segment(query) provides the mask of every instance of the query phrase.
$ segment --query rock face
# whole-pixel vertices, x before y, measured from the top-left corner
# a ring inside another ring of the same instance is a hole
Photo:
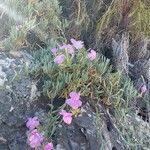
[[[3,53],[0,53],[0,150],[28,150],[29,148],[26,143],[26,130],[25,123],[28,117],[36,115],[39,115],[39,118],[43,116],[47,116],[45,114],[45,108],[44,103],[40,100],[39,102],[39,95],[40,95],[36,87],[36,85],[34,81],[28,76],[26,71],[27,66],[27,64],[30,69],[30,65],[29,60],[26,54],[21,55],[17,58],[13,58]]]
[[[113,110],[112,112],[108,112],[102,104],[91,100],[84,100],[83,103],[83,107],[82,114],[77,117],[75,117],[70,125],[62,124],[58,127],[56,134],[54,138],[54,141],[56,145],[56,150],[122,150],[131,149],[126,143],[123,136],[119,132],[119,124],[120,124],[117,119],[118,118],[113,117],[114,115]],[[137,139],[141,139],[143,136],[146,140],[144,141],[148,148],[150,148],[148,142],[149,144],[150,136],[150,127],[149,123],[144,121],[139,117],[137,116],[133,117],[132,115],[126,114],[124,122],[122,122],[123,124],[128,126],[130,128],[126,128],[130,131],[134,128],[137,128],[136,137]],[[139,150],[144,148],[139,146]]]
[[[86,101],[84,103],[83,109],[83,113],[76,118],[74,118],[72,123],[70,124],[72,125],[60,125],[58,131],[57,129],[56,148],[58,150],[98,150],[102,149],[109,150],[115,149],[122,150],[124,149],[123,141],[122,143],[120,138],[118,133],[113,124],[113,120],[111,119],[102,105],[97,105],[97,111],[99,112],[96,112],[96,108],[94,103]]]

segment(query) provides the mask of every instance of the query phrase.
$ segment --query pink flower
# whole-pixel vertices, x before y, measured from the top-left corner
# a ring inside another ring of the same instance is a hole
[[[33,130],[29,135],[28,138],[28,142],[31,148],[36,148],[40,146],[44,139],[43,135],[36,130],[38,129]]]
[[[63,109],[61,113],[60,111],[60,115],[64,116],[63,117],[63,121],[67,124],[71,124],[72,120],[72,113],[68,113],[64,110]]]
[[[59,50],[56,48],[52,48],[51,51],[53,54],[57,54],[55,53]]]
[[[74,91],[72,91],[69,95],[72,99],[79,100],[80,98],[80,93],[78,93]]]
[[[73,55],[75,51],[74,52],[74,47],[72,45],[68,44],[67,47],[68,53],[72,55]]]
[[[44,150],[53,150],[53,144],[51,143],[47,143],[49,144],[45,145]]]
[[[32,117],[34,118],[28,118],[28,120],[26,124],[26,127],[30,129],[31,130],[32,130],[38,127],[40,123],[39,122],[38,118],[36,117]]]
[[[148,90],[147,91],[147,86],[144,84],[141,88],[141,90],[142,94],[147,92]]]
[[[62,49],[67,49],[69,54],[73,55],[74,53],[74,47],[70,44],[64,44],[64,45],[59,48]]]
[[[66,102],[68,105],[74,109],[77,109],[82,106],[82,102],[80,100],[70,99],[72,98],[68,99],[67,98]]]
[[[69,94],[70,98],[66,100],[66,103],[71,107],[74,109],[77,109],[82,106],[82,102],[80,100],[80,93],[72,92]]]
[[[96,51],[92,50],[87,54],[88,59],[92,60],[91,61],[95,59],[96,57]]]
[[[70,40],[73,45],[76,49],[80,49],[84,47],[84,45],[83,41],[77,41],[74,39],[72,39]]]
[[[54,60],[54,61],[56,64],[60,64],[64,62],[65,58],[65,56],[66,55],[62,54],[57,56],[56,57]]]

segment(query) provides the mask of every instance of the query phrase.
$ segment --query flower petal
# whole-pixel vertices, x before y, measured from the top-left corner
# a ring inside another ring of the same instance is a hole
[[[55,63],[58,64],[62,64],[64,62],[65,58],[64,54],[63,54],[56,56],[56,58],[54,60]]]
[[[80,93],[78,93],[73,91],[68,95],[73,99],[79,100],[80,98]]]
[[[53,54],[56,54],[58,50],[57,48],[52,48],[51,51]]]
[[[64,110],[63,109],[61,113],[60,111],[60,115],[64,116],[63,117],[63,121],[67,124],[70,124],[72,121],[72,113],[69,113]]]
[[[28,118],[28,120],[26,124],[26,127],[30,129],[28,130],[32,130],[38,127],[40,123],[39,122],[38,118],[36,117],[32,117],[34,118]]]
[[[48,143],[48,144],[44,146],[44,150],[53,150],[54,148],[53,149],[53,144],[52,143]]]
[[[72,38],[71,40],[70,40],[73,45],[76,49],[80,49],[84,47],[84,45],[83,41],[78,41]]]
[[[145,84],[141,87],[141,91],[142,93],[146,93],[148,90],[147,91],[147,86]]]
[[[67,104],[74,109],[77,109],[82,106],[82,102],[80,100],[70,99],[72,98],[66,100],[66,104]]]
[[[28,136],[28,142],[31,148],[35,148],[39,147],[42,143],[44,139],[43,135],[37,131],[37,129],[33,130]]]
[[[71,115],[69,114],[64,116],[63,115],[63,119],[66,124],[71,124],[72,120],[72,113]]]
[[[96,51],[92,50],[87,54],[88,60],[89,58],[92,62],[95,58],[96,60]]]

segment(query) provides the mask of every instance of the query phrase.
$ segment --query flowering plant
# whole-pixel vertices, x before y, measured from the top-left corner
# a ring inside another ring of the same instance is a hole
[[[43,150],[52,150],[54,149],[53,146],[52,142],[49,143],[45,145],[44,140],[47,138],[43,136],[45,135],[44,134],[38,130],[39,126],[40,126],[40,122],[38,118],[39,117],[35,117],[31,118],[32,117],[28,118],[27,123],[26,121],[26,126],[29,130],[27,136],[27,142],[30,146],[32,148],[38,149],[39,147],[42,148],[43,146]]]
[[[85,92],[84,88],[80,89],[81,86],[84,86],[84,84],[90,83],[90,79],[92,75],[90,75],[91,70],[95,70],[96,68],[95,64],[99,61],[99,57],[95,50],[91,50],[91,49],[87,51],[84,46],[84,42],[79,40],[73,39],[73,38],[67,43],[59,44],[59,45],[54,43],[54,41],[48,49],[43,49],[40,54],[40,52],[36,53],[35,56],[36,57],[38,62],[37,61],[35,65],[33,65],[33,69],[34,73],[38,75],[42,70],[44,77],[44,79],[43,77],[44,83],[43,90],[45,94],[49,96],[52,99],[58,95],[60,95],[60,97],[65,97],[66,99],[69,92],[73,91],[80,91],[83,96]],[[45,76],[47,79],[47,81],[44,80]],[[69,100],[68,101],[68,103],[72,103]],[[90,87],[87,87],[87,91],[88,89]]]
[[[61,110],[59,110],[59,117],[63,117],[62,118],[65,124],[69,125],[72,123],[73,119],[78,113],[82,112],[82,97],[87,97],[90,99],[98,100],[102,101],[105,105],[113,106],[117,106],[127,101],[132,99],[137,96],[137,93],[130,81],[126,78],[124,82],[124,79],[119,72],[112,72],[111,67],[109,63],[109,60],[104,57],[100,54],[98,54],[95,50],[91,49],[86,50],[83,41],[72,39],[66,43],[60,44],[53,42],[55,41],[51,42],[48,48],[35,52],[35,62],[33,65],[33,73],[37,75],[36,77],[40,77],[39,83],[42,84],[44,94],[48,96],[52,100],[57,96],[61,97],[66,99],[66,100]],[[49,144],[46,148],[50,146]],[[54,122],[50,123],[50,125]]]
[[[76,91],[80,92],[80,95],[94,99],[101,99],[105,104],[110,105],[114,104],[118,105],[124,92],[130,85],[129,84],[129,80],[126,80],[127,84],[124,84],[124,91],[120,88],[122,85],[122,78],[120,72],[112,73],[111,71],[111,67],[109,63],[109,60],[104,57],[100,54],[98,54],[95,50],[91,49],[86,50],[84,46],[84,42],[80,40],[72,39],[67,43],[59,44],[52,41],[47,49],[43,49],[35,53],[35,64],[33,64],[33,68],[32,73],[40,78],[39,82],[43,85],[43,90],[44,94],[48,96],[50,99],[54,99],[57,96],[67,99],[66,104],[75,109],[81,106],[81,102],[78,98],[74,99],[74,96],[79,97],[78,93],[71,93],[72,91]],[[131,100],[136,94],[131,94]],[[70,98],[67,97],[69,93]]]

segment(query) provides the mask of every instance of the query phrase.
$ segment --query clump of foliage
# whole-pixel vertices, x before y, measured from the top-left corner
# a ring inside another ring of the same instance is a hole
[[[112,31],[117,29],[120,32],[127,30],[129,31],[131,35],[134,39],[133,41],[138,39],[142,37],[140,36],[149,37],[150,35],[150,12],[150,6],[148,1],[144,0],[130,0],[132,1],[124,0],[112,0],[111,4],[109,6],[106,11],[100,19],[97,25],[97,30],[98,34],[103,32],[107,30]]]
[[[57,96],[67,98],[68,93],[72,91],[80,91],[81,95],[87,97],[98,100],[101,99],[105,104],[109,105],[113,104],[115,105],[119,105],[121,101],[130,101],[134,96],[135,98],[136,93],[133,87],[129,83],[122,85],[123,79],[122,75],[118,72],[112,73],[111,67],[108,59],[101,55],[97,53],[96,59],[91,61],[87,57],[89,53],[84,47],[80,49],[76,49],[74,55],[69,54],[66,48],[58,50],[57,54],[55,55],[51,52],[51,48],[59,46],[53,43],[47,49],[43,49],[35,53],[35,62],[33,65],[33,74],[37,76],[41,80],[39,80],[43,85],[43,92],[52,99]],[[54,62],[56,55],[61,55],[65,55],[65,61],[59,65]],[[131,89],[130,94],[123,96],[125,92],[125,89]]]
[[[75,2],[72,9],[72,13],[70,15],[70,25],[68,29],[69,29],[69,32],[65,34],[68,35],[68,38],[71,38],[70,32],[71,34],[72,30],[74,34],[74,37],[79,38],[80,38],[87,32],[91,21],[90,22],[90,17],[87,10],[87,5],[86,0],[81,1],[82,0],[77,1],[73,1]]]
[[[80,0],[76,1],[68,0],[64,0],[59,2],[62,7],[62,11],[63,11],[62,15],[68,20],[69,20],[69,25],[67,28],[66,32],[65,32],[67,39],[71,38],[73,34],[75,38],[77,38],[84,39],[85,43],[86,46],[93,45],[92,47],[94,47],[94,40],[96,32],[96,28],[97,20],[99,20],[103,14],[105,10],[108,6],[110,2],[108,0],[107,4],[102,0]]]
[[[66,25],[67,27],[67,23],[66,20],[62,21],[60,16],[62,12],[61,11],[61,7],[59,6],[59,2],[56,0],[50,0],[34,1],[36,0],[28,1],[23,1],[13,0],[15,1],[8,0],[4,0],[2,4],[3,4],[4,8],[4,13],[5,13],[9,16],[10,32],[9,36],[5,40],[4,44],[6,49],[10,50],[14,50],[19,49],[23,46],[29,45],[26,38],[29,31],[33,31],[39,39],[45,43],[48,43],[49,39],[53,38],[57,39],[64,36],[64,29]],[[18,26],[21,27],[19,30],[17,30]],[[63,39],[58,39],[61,40]]]
[[[26,39],[27,33],[30,29],[31,27],[34,23],[34,21],[32,22],[27,22],[22,26],[23,25],[16,26],[12,26],[10,30],[9,37],[5,39],[4,44],[6,50],[18,50],[24,46],[26,46],[27,42]]]

